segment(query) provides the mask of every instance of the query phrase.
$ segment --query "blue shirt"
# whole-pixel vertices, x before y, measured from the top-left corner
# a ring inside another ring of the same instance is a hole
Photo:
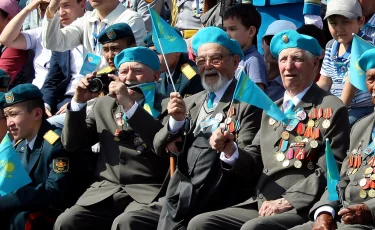
[[[365,34],[373,39],[375,38],[375,13],[369,20],[362,28],[361,31]]]
[[[254,44],[250,47],[244,51],[244,56],[243,60],[241,60],[235,74],[236,78],[238,78],[239,71],[243,68],[244,71],[250,78],[254,83],[260,83],[264,84],[265,88],[267,85],[267,77],[266,68],[263,56],[258,52]]]
[[[344,77],[348,74],[350,59],[351,48],[350,46],[342,56],[338,56],[338,51],[340,43],[335,40],[330,40],[326,46],[326,50],[322,66],[320,73],[324,76],[332,78],[332,84],[330,92],[334,95],[340,98],[341,97],[345,82]],[[364,107],[368,107],[373,106],[373,104],[370,93],[365,91],[357,90],[355,94],[349,107],[352,108]],[[358,35],[364,39],[371,42],[372,40],[370,37],[360,32]]]

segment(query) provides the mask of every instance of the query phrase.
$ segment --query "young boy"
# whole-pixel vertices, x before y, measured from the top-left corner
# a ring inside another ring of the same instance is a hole
[[[317,84],[322,88],[330,92],[341,99],[348,108],[349,114],[349,121],[352,126],[358,119],[369,114],[373,111],[373,106],[370,93],[358,90],[350,84],[348,74],[353,33],[357,34],[366,40],[371,41],[371,38],[363,34],[360,30],[364,23],[361,6],[358,0],[331,0],[327,6],[327,10],[325,18],[328,20],[329,29],[333,39],[326,44],[326,51],[321,71],[321,76]]]
[[[267,83],[266,67],[262,56],[257,50],[256,43],[257,45],[257,35],[259,28],[261,24],[261,17],[259,13],[253,5],[249,4],[237,4],[226,11],[224,15],[224,19],[223,26],[230,38],[237,40],[241,46],[244,56],[240,63],[235,75],[237,79],[241,69],[244,69],[244,71],[263,91]]]

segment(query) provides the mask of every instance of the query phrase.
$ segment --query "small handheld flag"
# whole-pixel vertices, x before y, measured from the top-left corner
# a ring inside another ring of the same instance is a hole
[[[340,176],[335,159],[334,158],[330,144],[328,137],[326,140],[326,147],[325,151],[326,159],[326,164],[327,170],[326,172],[328,192],[328,200],[330,201],[334,201],[339,200],[339,196],[337,187],[340,180]]]
[[[142,91],[144,95],[145,101],[144,109],[148,112],[155,118],[159,116],[160,112],[154,109],[155,92],[156,84],[155,82],[149,82],[151,83],[146,83],[138,85],[138,86]]]
[[[16,190],[32,182],[31,179],[26,171],[19,158],[17,152],[16,152],[8,135],[5,136],[0,144],[0,195],[3,196]]]

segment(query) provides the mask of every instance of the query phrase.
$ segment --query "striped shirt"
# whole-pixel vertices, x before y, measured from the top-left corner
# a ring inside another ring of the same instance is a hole
[[[350,46],[342,56],[338,56],[338,51],[340,43],[339,44],[336,40],[332,40],[327,43],[323,63],[320,74],[324,76],[332,78],[332,84],[330,92],[334,95],[340,98],[342,93],[345,81],[344,77],[348,74],[350,58],[351,47]],[[365,91],[357,90],[355,94],[349,107],[352,108],[364,107],[368,107],[373,106],[373,104],[370,93]],[[358,35],[364,39],[368,41],[373,41],[370,37],[360,32]]]
[[[366,35],[372,38],[373,40],[375,37],[375,13],[369,20],[362,28],[361,31]]]

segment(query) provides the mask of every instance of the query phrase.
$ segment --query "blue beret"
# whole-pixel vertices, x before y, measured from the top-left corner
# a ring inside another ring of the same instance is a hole
[[[21,84],[11,89],[11,90],[4,94],[4,96],[0,97],[0,107],[3,108],[22,102],[32,100],[42,99],[43,96],[41,92],[38,87],[34,85],[29,83],[24,83],[26,84]]]
[[[322,49],[318,41],[314,38],[310,36],[306,35],[299,34],[297,31],[293,30],[286,30],[276,34],[272,39],[271,41],[270,48],[271,54],[277,59],[281,51],[288,48],[299,48],[310,52],[311,53],[316,56],[320,56],[322,53]]]
[[[141,63],[147,66],[153,70],[156,71],[160,69],[160,62],[158,57],[156,53],[150,49],[145,47],[131,47],[133,48],[128,48],[123,50],[118,54],[115,56],[114,61],[116,68],[119,69],[119,68],[122,63],[129,62],[136,62]]]
[[[232,54],[238,54],[241,58],[242,59],[244,55],[243,54],[240,44],[235,40],[230,38],[225,31],[217,27],[205,27],[207,28],[200,29],[193,38],[192,41],[192,48],[195,54],[197,54],[199,47],[204,44],[209,43],[215,43],[220,45],[224,47],[229,50]]]
[[[98,39],[99,43],[103,44],[131,36],[135,37],[134,36],[131,28],[128,24],[124,23],[116,23],[118,24],[114,24],[108,27],[98,35]]]
[[[364,71],[375,68],[375,48],[374,48],[366,51],[362,54],[358,60],[358,64],[360,68]]]

